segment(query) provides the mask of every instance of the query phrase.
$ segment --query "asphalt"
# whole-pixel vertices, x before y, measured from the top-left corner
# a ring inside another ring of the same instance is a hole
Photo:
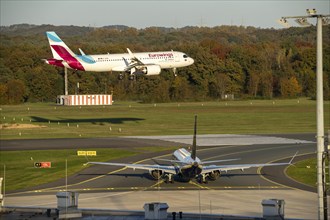
[[[75,149],[77,148],[81,149],[104,148],[131,148],[135,147],[162,146],[173,146],[173,142],[157,140],[153,140],[137,138],[127,138],[114,137],[110,138],[79,138],[57,139],[38,139],[16,140],[0,140],[0,150],[3,151],[31,150],[45,150],[68,149]]]

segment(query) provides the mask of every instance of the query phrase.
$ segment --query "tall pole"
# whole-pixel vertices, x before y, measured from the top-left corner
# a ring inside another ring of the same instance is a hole
[[[322,164],[322,157],[324,149],[324,116],[323,111],[324,113],[323,104],[323,72],[322,49],[322,17],[318,15],[317,20],[317,71],[316,75],[317,85],[317,138],[317,180],[318,202],[318,209],[319,207],[318,213],[319,219],[324,219],[324,196]]]
[[[317,141],[317,183],[318,205],[318,220],[328,220],[327,211],[325,188],[325,181],[323,156],[324,150],[324,125],[323,92],[323,69],[322,46],[322,29],[323,21],[325,25],[328,23],[330,15],[326,15],[316,14],[316,9],[307,9],[308,16],[295,16],[283,17],[278,21],[286,27],[290,27],[286,19],[295,19],[296,22],[303,26],[310,26],[310,23],[306,22],[308,18],[317,18],[317,57],[316,84],[317,88],[316,95],[317,104],[316,108],[317,124],[317,133],[316,137]]]

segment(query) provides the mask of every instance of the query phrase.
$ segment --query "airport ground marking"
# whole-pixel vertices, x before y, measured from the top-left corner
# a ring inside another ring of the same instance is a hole
[[[211,188],[204,186],[201,185],[192,181],[189,181],[189,184],[197,186],[199,188],[210,190]]]
[[[294,179],[288,175],[287,174],[287,169],[290,167],[288,166],[286,167],[285,167],[284,171],[284,175],[288,178],[295,182],[308,187],[312,187],[312,186],[298,181]],[[312,154],[315,154],[313,153],[307,153],[299,155],[300,156],[304,156]],[[300,188],[299,190],[301,190]],[[304,191],[303,189],[302,191]]]
[[[271,180],[265,177],[261,173],[261,171],[263,167],[259,167],[257,171],[257,173],[261,175],[261,179],[262,178],[267,181],[276,185],[278,185],[284,188],[288,188],[293,190],[306,191],[295,187],[293,187],[284,185]],[[288,166],[286,166],[283,171],[285,176],[290,179],[294,181],[303,185],[309,186],[310,188],[310,186],[299,182],[293,179],[286,174],[286,171],[290,165]],[[273,163],[277,161],[282,160],[289,158],[290,157],[285,157],[283,158],[278,159],[268,162],[269,163]],[[310,154],[314,154],[312,153],[307,153],[303,154],[296,155],[298,156],[302,156]]]
[[[236,154],[243,153],[247,153],[254,152],[263,151],[271,149],[274,149],[274,147],[266,147],[268,148],[257,149],[251,150],[247,150],[236,152],[224,154],[222,154],[219,156],[214,156],[206,158],[204,159],[207,160],[208,160],[221,157],[226,156],[234,155]],[[288,146],[279,146],[281,147],[276,147],[276,149],[287,148]],[[294,146],[289,146],[291,147],[295,146],[297,145],[292,145]]]

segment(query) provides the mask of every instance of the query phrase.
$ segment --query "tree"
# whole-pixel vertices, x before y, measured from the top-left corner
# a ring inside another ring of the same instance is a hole
[[[1,82],[0,87],[0,104],[9,104],[8,101],[9,101],[8,98],[8,88],[6,84],[2,84]]]
[[[291,98],[296,97],[300,94],[302,90],[301,87],[298,82],[296,78],[292,76],[293,77],[287,78],[283,78],[280,80],[281,88],[281,93],[283,97],[287,98]]]
[[[169,90],[169,94],[172,101],[183,101],[188,99],[191,98],[191,92],[190,87],[187,80],[185,78],[178,76],[176,77],[175,77],[170,86]]]
[[[7,88],[8,104],[18,104],[24,101],[26,92],[26,89],[23,81],[19,80],[9,80],[7,84]]]

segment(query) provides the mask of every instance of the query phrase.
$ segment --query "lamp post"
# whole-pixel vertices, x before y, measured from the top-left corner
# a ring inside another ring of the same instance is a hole
[[[317,92],[316,96],[317,102],[317,110],[316,108],[317,116],[317,133],[316,137],[317,141],[317,181],[318,203],[318,219],[322,220],[327,218],[327,211],[324,211],[328,208],[324,206],[326,201],[325,186],[324,179],[323,164],[324,140],[324,120],[323,97],[323,71],[322,48],[322,25],[326,25],[329,21],[330,15],[325,15],[317,14],[315,9],[306,9],[308,16],[295,16],[283,17],[278,21],[286,27],[290,27],[286,19],[294,19],[300,25],[306,27],[312,25],[306,19],[313,18],[317,18],[317,68],[316,72],[317,88]]]

